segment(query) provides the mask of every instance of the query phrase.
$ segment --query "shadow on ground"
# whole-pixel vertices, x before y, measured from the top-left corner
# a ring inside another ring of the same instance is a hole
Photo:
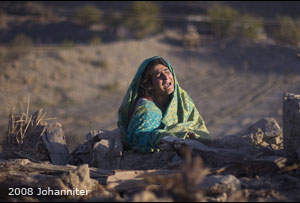
[[[244,72],[262,74],[270,74],[291,75],[300,74],[299,61],[296,54],[300,52],[300,48],[286,47],[286,46],[262,43],[258,44],[254,43],[243,42],[236,40],[228,40],[230,41],[208,42],[204,44],[205,52],[201,47],[182,51],[173,50],[173,55],[185,61],[188,58],[209,63],[210,62],[216,63],[222,68],[232,68],[239,72]]]

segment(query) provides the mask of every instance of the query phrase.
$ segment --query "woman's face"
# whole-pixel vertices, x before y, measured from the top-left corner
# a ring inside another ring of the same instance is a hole
[[[163,95],[169,95],[174,92],[174,81],[173,76],[168,67],[165,66],[161,64],[159,64],[155,66],[152,71],[152,79],[151,77],[153,87],[154,95],[158,96]]]

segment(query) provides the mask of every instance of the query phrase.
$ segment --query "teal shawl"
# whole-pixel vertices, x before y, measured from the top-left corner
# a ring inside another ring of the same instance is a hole
[[[168,65],[169,70],[173,75],[175,88],[173,93],[172,93],[170,102],[164,114],[151,100],[144,100],[139,103],[131,120],[128,116],[134,107],[135,101],[139,98],[141,94],[140,81],[146,66],[151,60],[162,57],[155,56],[144,61],[140,66],[128,89],[126,94],[118,111],[118,126],[120,130],[123,141],[125,147],[137,150],[143,152],[151,152],[159,150],[158,146],[162,137],[169,135],[185,139],[188,133],[191,132],[195,134],[197,139],[210,139],[210,136],[204,121],[196,108],[194,103],[188,94],[180,87],[176,78],[174,70],[168,61],[164,60]]]

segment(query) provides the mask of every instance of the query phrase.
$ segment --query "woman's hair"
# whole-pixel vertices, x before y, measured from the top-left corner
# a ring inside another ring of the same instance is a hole
[[[166,67],[168,67],[168,65],[166,61],[161,58],[157,58],[149,62],[146,67],[142,76],[141,80],[140,85],[142,89],[142,92],[143,96],[151,96],[152,84],[152,70],[156,65],[160,64]]]

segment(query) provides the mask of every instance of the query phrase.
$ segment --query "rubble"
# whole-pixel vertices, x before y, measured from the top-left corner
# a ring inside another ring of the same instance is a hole
[[[246,129],[236,134],[223,137],[219,139],[213,140],[216,147],[231,149],[236,149],[243,152],[243,153],[252,155],[257,153],[269,151],[270,152],[276,150],[283,150],[283,134],[281,129],[279,125],[274,118],[263,118]]]
[[[65,165],[69,154],[64,133],[62,129],[62,125],[58,122],[45,122],[45,118],[44,118],[46,114],[42,108],[30,115],[27,110],[27,113],[17,114],[10,114],[9,119],[8,131],[3,142],[3,150],[2,148],[4,158],[27,158],[31,160],[38,161],[51,161],[51,163],[58,165]]]
[[[97,179],[99,176],[106,177],[112,174],[112,172],[94,168],[90,168],[86,165],[82,165],[77,167],[69,165],[64,166],[51,164],[46,162],[40,163],[34,163],[27,159],[12,159],[8,160],[0,160],[0,179],[2,192],[0,195],[0,199],[10,201],[19,196],[13,193],[9,196],[8,194],[12,192],[9,188],[29,188],[27,192],[23,190],[24,196],[29,196],[36,199],[42,199],[46,200],[53,199],[76,199],[92,197],[95,193],[98,195],[100,194],[107,195]]]
[[[300,186],[300,166],[299,162],[300,152],[299,147],[292,148],[292,156],[297,155],[298,159],[293,162],[288,162],[288,153],[284,153],[283,147],[287,144],[283,138],[283,132],[274,118],[263,118],[239,133],[203,143],[196,140],[179,138],[167,136],[162,139],[161,151],[147,154],[123,150],[121,137],[117,130],[113,131],[98,130],[89,132],[86,137],[86,142],[80,145],[68,156],[67,165],[55,165],[49,162],[54,160],[53,158],[46,162],[35,163],[27,159],[2,159],[8,157],[0,155],[0,199],[11,201],[77,200],[98,201],[222,201],[299,201],[300,197],[298,193]],[[26,188],[32,188],[47,195],[42,196],[8,197],[7,188],[21,187]],[[57,137],[62,140],[63,136],[60,130],[53,131],[49,147]],[[70,195],[61,194],[65,191],[69,191]],[[60,194],[55,197],[54,193]],[[48,127],[50,133],[52,128]],[[51,150],[47,148],[50,155]]]
[[[106,131],[104,130],[92,131],[86,135],[86,142],[78,146],[70,155],[68,159],[67,163],[75,165],[84,164],[84,163],[94,167],[105,169],[117,169],[120,167],[120,163],[122,154],[122,140],[120,134],[117,129],[114,131]]]
[[[239,180],[239,179],[232,175],[211,175],[213,176],[208,176],[205,178],[204,179],[198,187],[201,189],[205,190],[207,193],[214,194],[223,194],[223,193],[227,194],[229,193],[230,194],[237,191],[241,189],[241,184]]]

